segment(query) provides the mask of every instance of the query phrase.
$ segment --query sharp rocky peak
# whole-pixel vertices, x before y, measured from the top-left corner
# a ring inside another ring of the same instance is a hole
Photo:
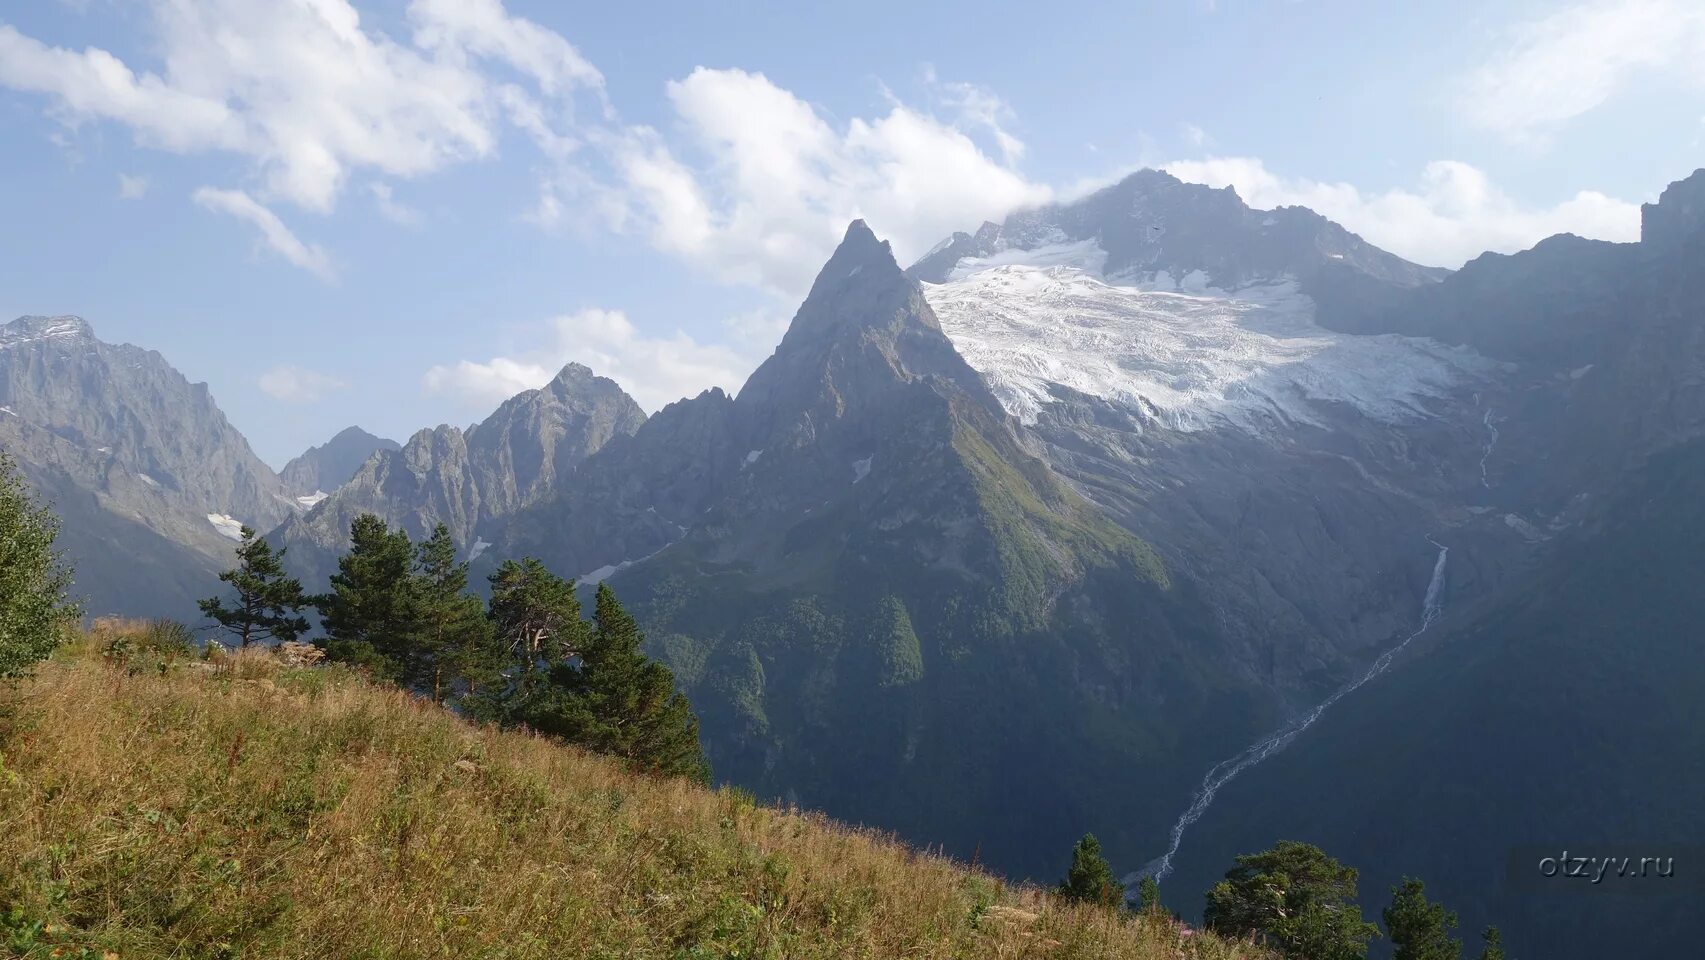
[[[917,291],[916,284],[899,268],[888,242],[879,240],[862,219],[851,222],[841,243],[819,273],[806,298],[795,315],[776,353],[780,355],[849,335],[862,336],[864,331],[885,329],[892,333],[914,325],[938,331],[940,327]]]

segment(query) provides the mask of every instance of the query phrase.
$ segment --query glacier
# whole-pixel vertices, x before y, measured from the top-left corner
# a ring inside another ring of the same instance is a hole
[[[1175,279],[1165,274],[1104,276],[1107,254],[1092,240],[1003,249],[987,258],[963,257],[940,284],[923,283],[924,292],[943,329],[967,361],[983,375],[1007,412],[1033,424],[1060,386],[1113,403],[1173,430],[1190,432],[1231,425],[1265,436],[1288,424],[1319,424],[1332,404],[1384,423],[1426,417],[1428,400],[1444,397],[1459,382],[1492,372],[1496,365],[1469,349],[1398,335],[1347,335],[1326,330],[1314,323],[1315,305],[1292,278],[1276,277],[1232,290],[1216,289],[1200,271]]]

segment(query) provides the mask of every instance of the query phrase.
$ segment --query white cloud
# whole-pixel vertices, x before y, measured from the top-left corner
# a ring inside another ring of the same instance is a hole
[[[320,213],[332,211],[353,177],[368,180],[380,214],[405,222],[416,218],[386,193],[390,184],[495,154],[506,129],[520,132],[542,155],[538,201],[525,217],[549,228],[569,217],[645,232],[658,249],[683,257],[724,281],[756,284],[791,298],[799,296],[850,220],[862,216],[906,258],[920,253],[944,234],[1050,195],[1013,169],[1025,146],[1010,130],[1013,112],[1001,98],[974,84],[926,79],[935,114],[892,100],[876,114],[832,124],[804,100],[755,73],[701,68],[665,87],[676,121],[663,131],[622,123],[605,97],[603,76],[564,36],[508,12],[499,0],[409,0],[406,35],[391,36],[364,21],[350,0],[139,0],[147,19],[152,63],[122,60],[107,50],[54,47],[0,24],[0,85],[41,94],[68,132],[95,120],[122,124],[144,146],[181,153],[225,152],[250,161],[244,215],[262,226],[274,248],[305,266],[324,260],[258,211],[285,203]]]
[[[1642,73],[1669,72],[1705,88],[1705,7],[1696,0],[1590,0],[1516,26],[1492,60],[1469,77],[1460,94],[1460,106],[1472,122],[1515,140],[1534,139],[1611,99]]]
[[[382,216],[393,223],[404,226],[418,226],[424,219],[419,211],[395,199],[391,185],[381,182],[376,182],[369,185],[369,191],[373,197],[376,205]]]
[[[1252,208],[1304,205],[1357,233],[1375,245],[1423,264],[1454,267],[1485,251],[1512,252],[1525,249],[1549,235],[1564,232],[1613,241],[1637,241],[1639,234],[1639,205],[1587,190],[1548,207],[1524,207],[1491,182],[1483,171],[1459,161],[1435,161],[1426,165],[1415,189],[1396,188],[1380,193],[1365,193],[1351,184],[1282,177],[1270,172],[1258,157],[1216,157],[1167,163],[1163,168],[1183,180],[1219,187],[1231,185]]]
[[[941,81],[932,66],[925,66],[925,81],[945,109],[953,112],[959,129],[984,130],[994,139],[1007,166],[1012,166],[1022,159],[1026,145],[1007,129],[1007,125],[1016,119],[1016,113],[1005,100],[986,87],[964,81]]]
[[[275,399],[290,403],[312,403],[321,399],[327,394],[344,388],[348,385],[337,378],[292,365],[277,365],[263,372],[257,382],[261,390]]]
[[[414,46],[366,28],[349,0],[200,0],[146,0],[162,67],[159,72],[137,71],[106,50],[51,47],[0,24],[0,85],[48,95],[52,112],[69,125],[104,119],[127,125],[142,145],[178,152],[227,151],[252,159],[270,197],[318,211],[329,211],[352,172],[366,170],[393,177],[414,177],[495,151],[501,118],[524,115],[536,118],[565,116],[575,91],[602,91],[602,78],[565,39],[526,20],[508,16],[497,0],[413,0],[407,10]],[[481,68],[494,59],[522,74],[554,106],[540,106],[526,90]]]
[[[536,333],[538,342],[511,355],[431,367],[422,379],[428,391],[457,395],[470,402],[492,406],[520,392],[544,386],[567,362],[582,362],[596,373],[614,379],[645,409],[652,412],[671,402],[713,386],[735,389],[754,365],[752,358],[724,345],[700,343],[681,330],[666,336],[646,336],[621,312],[594,308],[554,318]]]
[[[916,256],[952,231],[1050,197],[1049,191],[984,153],[964,131],[895,101],[884,115],[833,126],[810,105],[758,73],[701,68],[666,88],[688,145],[679,154],[654,130],[633,127],[606,144],[621,189],[619,223],[643,223],[658,248],[684,257],[724,280],[757,284],[788,297],[800,296],[851,220],[862,216],[878,234],[892,240],[901,260]],[[690,166],[682,155],[701,161]]]
[[[227,214],[249,222],[259,230],[264,244],[288,262],[311,272],[328,282],[336,278],[328,253],[323,248],[300,240],[274,213],[243,191],[203,187],[194,192],[193,199],[199,205],[210,210]]]
[[[119,183],[119,196],[123,199],[139,199],[146,195],[150,186],[149,179],[145,176],[119,173],[118,177]]]
[[[1203,128],[1193,123],[1186,122],[1181,125],[1180,129],[1184,138],[1191,146],[1199,148],[1207,144],[1209,137]]]

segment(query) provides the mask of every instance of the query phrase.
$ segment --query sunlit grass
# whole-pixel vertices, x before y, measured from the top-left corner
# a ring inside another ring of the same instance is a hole
[[[108,624],[0,701],[0,939],[12,935],[14,952],[46,957],[823,957],[993,957],[1225,958],[1263,956],[1248,946],[1181,934],[1170,922],[1076,906],[818,816],[757,806],[742,791],[636,777],[615,764],[533,736],[478,727],[400,692],[372,686],[334,667],[291,671],[258,650],[216,658],[103,655],[115,638],[148,625]]]

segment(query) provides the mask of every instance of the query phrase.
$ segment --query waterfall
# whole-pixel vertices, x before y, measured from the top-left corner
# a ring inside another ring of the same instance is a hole
[[[1483,455],[1479,464],[1483,487],[1491,489],[1487,469],[1487,463],[1499,438],[1499,432],[1494,424],[1492,408],[1488,407],[1483,422],[1489,432],[1489,437],[1483,449]]]
[[[1441,592],[1449,549],[1428,536],[1427,541],[1439,549],[1423,602],[1419,627],[1384,653],[1362,674],[1341,687],[1307,713],[1295,719],[1275,733],[1211,768],[1204,777],[1190,805],[1172,826],[1169,847],[1163,855],[1125,878],[1130,886],[1145,875],[1163,879],[1169,872],[1186,830],[1205,814],[1220,789],[1243,772],[1278,752],[1311,726],[1336,702],[1384,672],[1395,657],[1413,640],[1426,631],[1442,612]]]

